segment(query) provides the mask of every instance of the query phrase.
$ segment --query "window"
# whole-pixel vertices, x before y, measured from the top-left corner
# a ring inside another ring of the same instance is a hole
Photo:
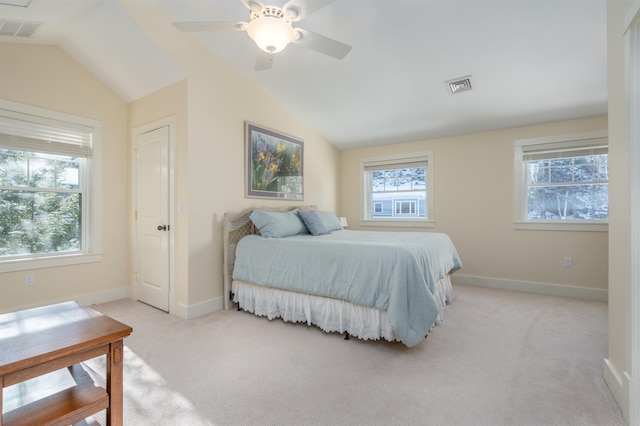
[[[363,211],[361,224],[367,226],[433,226],[432,173],[433,156],[431,152],[420,152],[411,154],[366,158],[361,161],[363,201]]]
[[[403,200],[395,200],[395,216],[419,216],[416,207],[417,203],[417,199],[409,201]]]
[[[0,100],[0,272],[98,261],[101,248],[101,238],[98,202],[96,171],[99,167],[99,124],[94,121],[2,100]]]
[[[516,227],[528,229],[605,230],[608,217],[608,144],[606,132],[590,132],[590,133],[516,141],[515,145],[516,195]]]

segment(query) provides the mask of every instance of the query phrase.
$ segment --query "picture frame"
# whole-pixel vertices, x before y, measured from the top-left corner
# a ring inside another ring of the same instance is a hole
[[[247,198],[272,198],[298,201],[303,200],[303,176],[304,144],[302,140],[246,121],[245,126],[245,185]]]

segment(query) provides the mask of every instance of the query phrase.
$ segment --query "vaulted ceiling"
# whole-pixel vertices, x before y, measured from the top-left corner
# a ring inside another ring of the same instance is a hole
[[[244,31],[203,32],[193,33],[212,49],[340,149],[402,142],[605,114],[607,109],[606,50],[606,0],[380,0],[320,0],[320,8],[293,25],[350,45],[352,49],[342,61],[294,43],[274,55],[271,70],[255,71],[257,47]],[[128,1],[145,2],[162,9],[175,21],[249,21],[249,11],[241,0],[15,0],[28,6],[0,5],[0,43],[57,44],[128,102],[137,99],[185,77],[182,72],[127,13],[122,4]],[[30,37],[13,36],[14,21],[42,23]],[[446,82],[469,76],[472,90],[451,94]],[[290,5],[314,7],[314,0],[291,0]],[[283,0],[263,0],[269,4],[283,6]]]

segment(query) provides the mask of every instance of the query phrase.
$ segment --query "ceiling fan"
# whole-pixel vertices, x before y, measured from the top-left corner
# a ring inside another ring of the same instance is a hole
[[[351,46],[305,29],[293,26],[292,23],[297,22],[319,9],[333,2],[335,0],[292,0],[285,2],[282,6],[264,5],[261,0],[240,0],[250,11],[250,22],[174,22],[173,25],[181,31],[190,32],[217,31],[246,31],[263,52],[257,56],[255,69],[259,71],[271,68],[273,59],[273,54],[281,51],[291,42],[311,49],[337,59],[342,59],[351,51]]]

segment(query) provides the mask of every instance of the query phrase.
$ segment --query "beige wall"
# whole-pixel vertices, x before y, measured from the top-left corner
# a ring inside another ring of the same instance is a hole
[[[465,267],[459,274],[598,289],[609,289],[609,368],[621,378],[631,363],[628,357],[628,307],[629,287],[628,136],[626,132],[624,47],[622,22],[631,0],[608,0],[609,123],[611,174],[611,205],[609,233],[589,232],[514,231],[513,226],[513,191],[512,140],[608,128],[606,117],[571,121],[338,153],[333,147],[284,108],[198,44],[192,36],[168,30],[167,19],[153,5],[127,5],[132,14],[184,70],[187,79],[128,105],[57,47],[0,44],[0,98],[99,120],[103,125],[103,217],[104,223],[103,262],[0,274],[0,312],[76,298],[92,304],[124,293],[130,279],[130,129],[173,115],[177,116],[177,200],[184,204],[184,214],[177,218],[177,301],[185,315],[221,305],[222,289],[221,219],[225,212],[237,212],[256,205],[288,203],[244,198],[243,127],[245,119],[304,139],[305,143],[305,201],[348,216],[351,228],[359,229],[359,161],[360,157],[432,149],[435,154],[435,231],[450,233],[459,250]],[[620,385],[607,381],[626,415],[628,407],[628,389],[621,379]],[[36,286],[24,287],[24,274],[34,273]],[[562,268],[564,256],[574,257],[573,269]]]
[[[514,230],[514,153],[513,140],[607,129],[607,118],[603,116],[578,120],[558,122],[504,130],[342,152],[341,158],[342,182],[340,215],[347,216],[351,229],[361,228],[358,223],[360,216],[360,181],[359,170],[361,157],[432,150],[434,154],[435,231],[450,234],[461,256],[463,267],[456,275],[473,278],[469,283],[480,282],[477,277],[503,280],[504,285],[514,282],[536,283],[597,290],[590,292],[606,296],[608,267],[607,232],[544,231]],[[563,257],[573,257],[573,268],[563,268]],[[482,280],[485,285],[490,282]]]
[[[335,210],[338,206],[337,192],[339,171],[339,152],[293,114],[214,54],[193,35],[180,32],[173,27],[169,18],[160,8],[139,2],[126,2],[122,4],[149,35],[174,61],[186,74],[186,107],[187,111],[186,148],[180,148],[177,176],[178,186],[178,201],[184,202],[187,221],[177,233],[187,241],[187,265],[180,264],[178,315],[189,317],[221,307],[223,287],[222,258],[222,222],[225,211],[236,213],[251,207],[280,204],[293,205],[292,202],[244,198],[244,122],[248,121],[292,135],[304,141],[305,203],[318,205],[325,209]],[[156,100],[149,102],[145,99],[132,103],[130,112],[148,109],[159,111],[147,116],[146,120],[157,120],[173,106],[171,96],[165,96],[160,103],[164,106],[151,106]],[[188,287],[180,281],[188,278]],[[135,124],[144,124],[139,119]]]
[[[294,202],[244,198],[244,122],[248,121],[292,135],[304,141],[305,204],[317,204],[323,209],[338,210],[339,152],[292,113],[212,53],[193,36],[176,31],[166,16],[155,6],[126,2],[131,13],[184,71],[185,79],[127,105],[57,47],[1,45],[2,71],[0,96],[6,99],[97,119],[103,123],[104,181],[104,262],[84,265],[0,274],[0,310],[6,311],[49,303],[60,300],[79,299],[85,303],[98,302],[132,294],[132,262],[131,181],[131,132],[136,128],[173,116],[176,120],[177,143],[176,162],[176,201],[183,204],[183,213],[176,216],[176,263],[175,314],[189,318],[221,308],[223,303],[222,242],[222,220],[226,212],[237,213],[249,208],[264,205],[294,205]],[[36,286],[24,287],[25,273],[35,274]]]
[[[625,61],[624,18],[632,2],[628,0],[609,0],[607,4],[608,48],[609,138],[610,166],[610,214],[609,237],[609,351],[604,370],[607,383],[627,419],[629,419],[629,383],[623,372],[630,372],[630,355],[629,304],[631,280],[630,275],[631,266],[629,238],[630,227],[629,195],[631,191],[629,173],[629,138],[627,114],[626,110],[628,93]]]
[[[77,298],[87,304],[126,295],[127,262],[129,257],[127,242],[128,234],[127,207],[128,181],[126,104],[104,85],[57,47],[4,44],[0,44],[0,97],[12,101],[97,120],[103,124],[102,144],[103,150],[103,214],[103,262],[97,263],[5,273],[0,274],[0,312]],[[34,275],[36,285],[25,288],[24,277],[28,272]]]

